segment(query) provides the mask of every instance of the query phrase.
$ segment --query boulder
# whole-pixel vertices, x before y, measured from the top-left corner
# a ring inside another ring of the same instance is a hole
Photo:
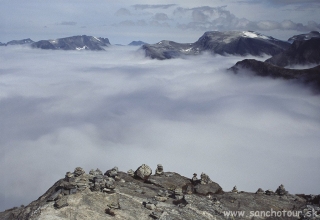
[[[195,193],[205,195],[212,194],[216,194],[223,193],[223,191],[220,185],[214,182],[210,182],[212,183],[204,184],[199,184],[194,187]]]
[[[147,180],[150,176],[152,174],[152,170],[151,169],[148,165],[144,164],[143,164],[135,171],[134,176],[140,178],[144,180]]]

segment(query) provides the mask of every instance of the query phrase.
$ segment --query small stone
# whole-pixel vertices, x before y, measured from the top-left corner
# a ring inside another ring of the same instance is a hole
[[[73,175],[71,172],[67,172],[65,176],[65,180],[69,181],[70,179],[71,177],[72,179]]]
[[[67,199],[67,197],[63,197],[59,199],[55,202],[54,206],[59,209],[64,207],[67,206],[68,206]]]
[[[111,190],[112,189],[103,188],[103,190],[101,191],[106,192],[110,192]]]
[[[159,219],[161,217],[162,213],[163,212],[155,211],[154,211],[150,214],[150,218],[151,217],[155,219]]]
[[[153,210],[157,207],[153,204],[147,203],[145,207],[150,210]]]
[[[159,201],[160,202],[165,202],[168,198],[167,197],[159,196],[155,196],[155,200]]]
[[[115,216],[115,210],[111,208],[107,208],[105,211],[107,215],[108,214],[112,216]]]

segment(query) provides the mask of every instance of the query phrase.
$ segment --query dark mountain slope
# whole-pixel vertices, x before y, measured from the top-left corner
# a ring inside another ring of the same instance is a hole
[[[81,35],[78,36],[75,36],[63,38],[61,38],[54,40],[43,40],[36,42],[31,45],[34,48],[48,49],[59,50],[104,50],[103,46],[104,47],[106,47],[110,45],[108,38],[99,38],[91,36]]]
[[[167,59],[179,57],[186,55],[197,55],[205,52],[209,52],[215,54],[225,55],[229,54],[236,55],[253,55],[258,56],[266,54],[273,55],[277,54],[287,49],[290,45],[289,43],[251,31],[228,31],[224,32],[213,31],[207,32],[194,43],[189,43],[183,44],[170,41],[162,41],[156,44],[147,44],[142,47],[148,57],[159,59]]]
[[[285,51],[270,58],[265,61],[269,63],[282,67],[296,65],[318,64],[320,63],[320,38],[312,38],[308,40],[298,40],[294,41],[292,45],[286,50]]]
[[[310,40],[312,38],[320,38],[320,33],[317,31],[312,31],[310,32],[305,34],[295,35],[287,40],[292,43],[297,40],[300,41],[306,40]]]
[[[236,73],[241,71],[246,70],[252,71],[255,75],[262,76],[269,76],[273,78],[295,79],[299,80],[304,83],[309,84],[318,91],[320,91],[320,65],[313,68],[307,69],[288,69],[272,65],[272,64],[251,59],[246,59],[236,63],[234,66],[229,69]]]

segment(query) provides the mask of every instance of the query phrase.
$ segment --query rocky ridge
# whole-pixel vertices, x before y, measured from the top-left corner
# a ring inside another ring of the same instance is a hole
[[[29,38],[26,39],[18,40],[13,40],[6,43],[1,43],[0,41],[0,46],[16,45],[18,45],[31,44],[35,42]]]
[[[35,42],[30,45],[34,48],[46,49],[59,50],[104,50],[104,47],[108,47],[110,44],[108,38],[95,37],[91,36],[83,35],[80,35],[76,36],[69,37],[63,38],[61,38],[53,40],[43,40],[36,42]]]
[[[320,64],[320,37],[312,37],[314,38],[303,40],[295,40],[290,47],[286,50],[266,60],[265,62],[270,63],[274,65],[282,67],[298,65],[319,64]]]
[[[127,45],[132,46],[141,46],[145,44],[148,44],[142,41],[133,41]]]
[[[320,38],[320,33],[317,31],[312,31],[310,32],[305,34],[295,35],[287,40],[289,41],[287,42],[291,42],[292,43],[297,40],[300,41],[306,40],[310,40],[312,38]]]
[[[161,41],[156,44],[147,44],[142,46],[142,48],[145,52],[146,56],[156,59],[161,59],[159,60],[175,58],[187,55],[197,55],[206,52],[223,55],[231,54],[234,55],[251,55],[260,56],[265,54],[272,55],[278,54],[286,49],[291,45],[287,42],[283,41],[251,31],[226,31],[224,32],[214,31],[206,32],[195,43],[179,43],[172,41]]]
[[[175,219],[247,219],[260,218],[263,213],[271,215],[267,219],[312,219],[311,217],[320,218],[320,211],[319,204],[320,196],[292,195],[281,184],[275,191],[258,189],[256,193],[251,193],[240,191],[235,187],[229,192],[223,190],[220,185],[211,180],[208,175],[202,173],[199,180],[196,174],[190,179],[173,172],[164,172],[163,165],[159,164],[152,176],[152,169],[144,163],[134,171],[122,172],[117,167],[107,170],[104,174],[100,169],[92,170],[88,174],[80,167],[75,168],[74,172],[67,172],[64,178],[59,180],[40,197],[25,207],[13,208],[0,213],[0,219],[35,219],[111,219],[160,219],[164,220]],[[243,211],[243,216],[238,216],[237,211]],[[313,211],[314,215],[310,215]]]

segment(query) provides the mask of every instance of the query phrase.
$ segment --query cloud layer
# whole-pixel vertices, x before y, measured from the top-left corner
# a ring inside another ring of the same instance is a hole
[[[104,171],[116,165],[123,171],[136,168],[144,162],[154,169],[158,163],[163,164],[165,171],[175,171],[189,177],[194,173],[205,172],[228,192],[235,184],[240,190],[255,191],[260,187],[264,189],[274,189],[282,183],[292,193],[318,193],[319,175],[315,175],[320,165],[319,135],[320,127],[320,97],[312,94],[309,90],[292,82],[244,75],[235,75],[224,70],[243,58],[237,57],[225,57],[205,55],[192,58],[161,61],[146,59],[142,53],[131,47],[113,47],[104,52],[72,51],[46,51],[13,46],[2,48],[0,76],[0,121],[1,131],[0,136],[1,152],[0,157],[1,175],[4,179],[0,183],[0,210],[28,203],[42,195],[53,183],[78,166],[83,167],[87,172],[91,169],[99,168]]]
[[[280,22],[272,19],[266,20],[251,21],[251,20],[244,18],[239,18],[224,6],[216,7],[205,6],[190,8],[182,7],[175,5],[133,5],[135,10],[139,9],[141,10],[148,11],[148,14],[144,14],[144,21],[149,23],[152,26],[151,20],[165,21],[170,19],[171,21],[168,27],[177,27],[186,30],[185,29],[206,31],[211,30],[253,30],[260,31],[283,30],[292,30],[305,32],[306,31],[320,30],[320,25],[315,21],[310,21],[306,24],[294,22],[289,19],[285,19]],[[132,26],[138,24],[137,18],[140,15],[134,12],[131,12],[127,8],[125,12],[135,15],[130,22]],[[124,23],[123,21],[117,24],[121,26],[123,25],[128,26],[128,20]],[[154,11],[155,9],[162,10],[161,12],[157,11]],[[254,4],[262,4],[257,2]],[[125,9],[121,9],[122,12]]]

